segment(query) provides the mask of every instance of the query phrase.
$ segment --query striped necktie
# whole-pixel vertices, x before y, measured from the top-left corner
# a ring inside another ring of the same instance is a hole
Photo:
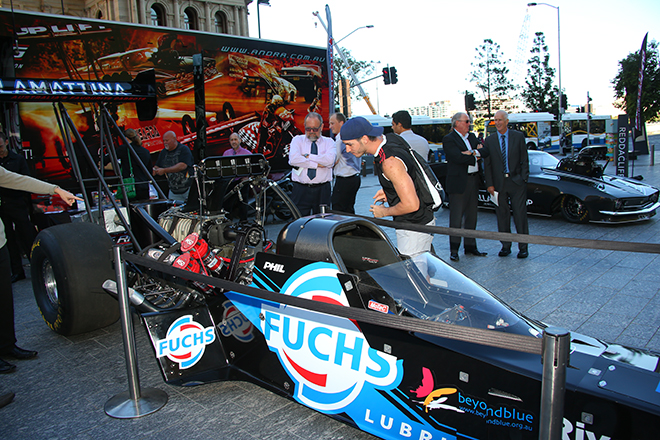
[[[502,159],[503,171],[504,173],[508,173],[508,163],[506,147],[505,136],[501,134],[501,147]]]

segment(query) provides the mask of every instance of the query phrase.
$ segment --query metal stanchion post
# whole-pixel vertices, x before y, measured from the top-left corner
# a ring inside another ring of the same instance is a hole
[[[539,440],[560,440],[562,435],[564,402],[566,379],[566,372],[570,348],[570,334],[567,330],[556,327],[547,327],[543,335],[543,369],[541,399],[541,410],[539,432]]]
[[[132,318],[130,311],[125,267],[121,258],[121,246],[113,247],[118,288],[118,295],[127,372],[129,387],[129,391],[118,394],[108,400],[104,407],[106,414],[115,418],[136,418],[150,414],[160,409],[167,403],[168,395],[164,391],[154,388],[140,389],[137,367],[137,359]]]
[[[654,166],[655,158],[655,144],[651,144],[651,160],[650,165],[653,166]]]

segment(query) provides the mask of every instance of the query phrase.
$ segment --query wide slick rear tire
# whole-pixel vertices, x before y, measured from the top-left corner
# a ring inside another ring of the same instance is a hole
[[[52,330],[63,335],[74,335],[99,329],[114,323],[119,317],[118,302],[102,290],[102,283],[107,279],[115,279],[115,273],[112,263],[112,241],[103,227],[90,223],[69,223],[51,227],[43,230],[36,237],[31,256],[31,277],[35,298],[43,318]]]

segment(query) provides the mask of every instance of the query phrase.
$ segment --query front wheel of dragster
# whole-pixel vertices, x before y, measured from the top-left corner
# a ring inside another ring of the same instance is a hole
[[[104,228],[96,224],[76,222],[54,226],[43,230],[36,237],[31,256],[31,274],[33,289],[37,304],[44,319],[52,330],[63,335],[73,335],[87,332],[107,326],[115,322],[119,316],[119,309],[117,301],[102,290],[102,283],[107,279],[115,279],[115,273],[112,262],[112,241]]]

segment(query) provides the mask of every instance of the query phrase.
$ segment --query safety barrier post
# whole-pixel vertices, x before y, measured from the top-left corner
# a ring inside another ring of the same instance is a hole
[[[126,364],[129,386],[129,391],[120,393],[114,396],[107,401],[104,407],[106,414],[115,418],[138,418],[152,413],[160,409],[167,403],[168,397],[167,392],[154,388],[140,389],[134,333],[131,313],[129,307],[128,288],[125,267],[121,255],[121,247],[117,245],[113,248],[117,281],[118,295]]]
[[[539,435],[539,440],[560,440],[562,436],[564,402],[566,379],[566,371],[569,357],[570,345],[570,334],[566,329],[555,327],[547,327],[543,335],[543,352],[542,356],[543,366]]]
[[[651,154],[650,152],[651,161],[650,165],[653,166],[654,166],[655,160],[655,144],[651,144],[650,149],[651,147]]]

